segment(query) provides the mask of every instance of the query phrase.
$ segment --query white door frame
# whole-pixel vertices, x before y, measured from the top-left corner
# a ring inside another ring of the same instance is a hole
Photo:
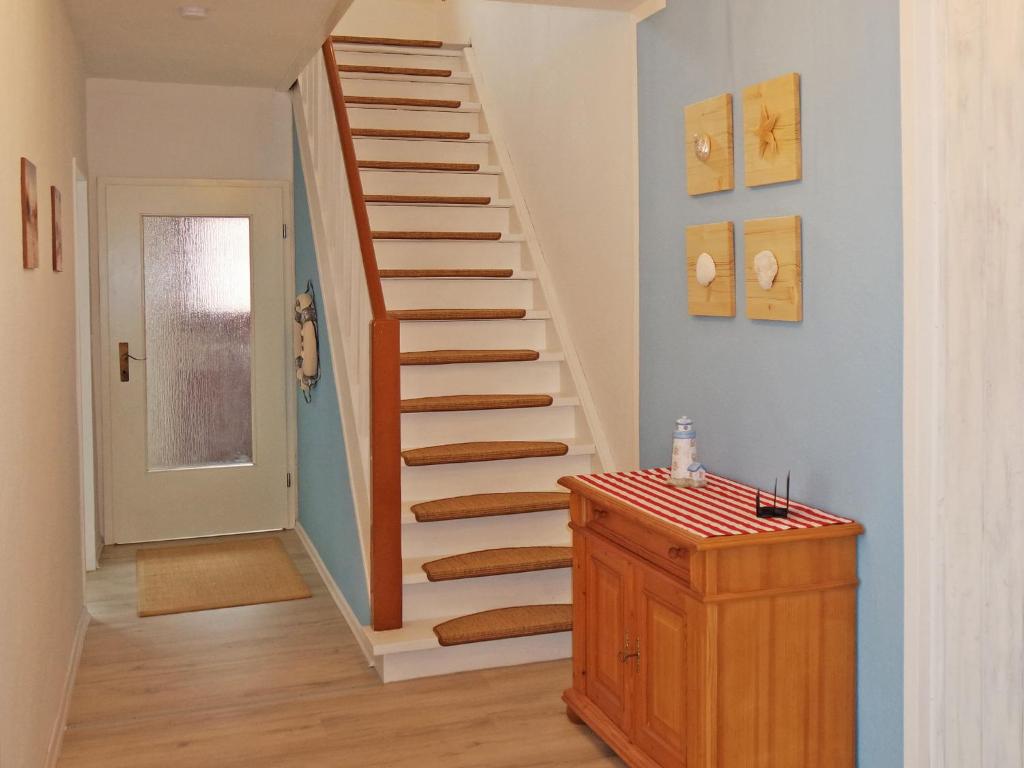
[[[282,213],[287,233],[284,243],[284,289],[282,321],[282,332],[286,333],[292,321],[295,286],[295,267],[292,183],[285,181],[104,177],[97,181],[99,297],[100,339],[100,363],[103,373],[99,378],[101,390],[99,401],[100,417],[97,422],[99,464],[105,490],[112,488],[112,453],[111,392],[109,371],[116,361],[112,352],[109,322],[107,204],[107,190],[112,187],[135,186],[211,187],[228,188],[233,187],[274,189],[280,191],[282,198]],[[293,481],[287,492],[288,505],[287,528],[294,528],[297,520],[298,499],[296,478],[297,470],[296,387],[287,386],[286,408],[288,471],[292,474]],[[112,494],[105,492],[101,503],[105,534],[109,535],[113,530]],[[286,354],[280,365],[290,368],[293,364],[291,345],[290,341],[285,344]]]
[[[95,415],[93,394],[91,266],[90,253],[88,179],[76,157],[72,162],[75,302],[77,360],[76,394],[78,401],[79,477],[83,567],[85,571],[96,570],[98,563],[97,510],[96,495]]]

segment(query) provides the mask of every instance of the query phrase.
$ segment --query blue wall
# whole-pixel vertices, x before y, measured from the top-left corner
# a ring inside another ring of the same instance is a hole
[[[321,320],[319,328],[321,379],[308,404],[300,397],[298,404],[299,519],[360,622],[365,625],[370,621],[368,591],[351,490],[326,323]],[[299,148],[294,146],[294,241],[296,253],[296,287],[302,291],[311,279],[322,314],[323,302]]]
[[[667,8],[639,25],[641,221],[641,460],[645,466],[667,465],[673,420],[685,413],[696,420],[702,460],[714,471],[763,486],[792,469],[794,497],[861,520],[868,531],[859,544],[859,765],[868,768],[902,767],[902,555],[901,416],[902,312],[898,4],[889,0],[669,0]],[[799,213],[803,220],[804,322],[795,324],[748,321],[740,278],[736,319],[689,318],[686,305],[684,230],[688,225],[728,220],[735,222],[737,263],[742,277],[743,220]],[[802,74],[804,181],[751,189],[744,188],[741,91],[747,85],[792,71]],[[724,92],[734,93],[736,140],[736,190],[691,198],[685,192],[683,106]]]

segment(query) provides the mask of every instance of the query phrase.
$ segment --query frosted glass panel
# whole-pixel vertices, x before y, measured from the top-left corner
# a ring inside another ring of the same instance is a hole
[[[143,221],[145,296],[148,467],[153,470],[252,463],[251,297],[249,219],[241,218],[144,216]]]

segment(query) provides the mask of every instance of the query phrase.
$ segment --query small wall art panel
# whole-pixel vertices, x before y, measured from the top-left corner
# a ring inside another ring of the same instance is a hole
[[[687,227],[686,232],[687,291],[689,315],[701,316],[734,317],[736,313],[735,282],[734,227],[731,221]]]
[[[686,106],[684,112],[686,139],[686,158],[687,190],[690,195],[698,195],[734,189],[733,103],[732,94],[722,95]]]
[[[752,319],[797,322],[802,321],[802,278],[801,219],[798,215],[745,221],[744,227],[745,277],[747,316]]]
[[[21,203],[22,217],[23,263],[24,269],[34,269],[38,268],[39,254],[37,180],[36,166],[26,158],[21,158]]]
[[[795,72],[745,88],[743,95],[743,112],[745,185],[751,187],[797,180],[802,178],[802,160],[800,98],[800,76]]]

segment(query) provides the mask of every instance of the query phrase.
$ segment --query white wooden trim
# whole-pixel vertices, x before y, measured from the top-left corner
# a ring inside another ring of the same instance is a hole
[[[544,253],[535,230],[530,212],[515,173],[515,168],[504,137],[504,129],[496,112],[485,110],[485,116],[493,142],[493,149],[499,159],[509,191],[519,218],[523,236],[528,245],[543,296],[573,379],[602,468],[609,469],[616,466],[609,447],[605,431],[594,403],[592,394],[569,330],[564,320],[564,315]],[[472,48],[467,48],[464,53],[469,70],[473,76],[481,105],[493,103],[486,81],[477,62]]]
[[[941,598],[945,576],[942,566],[941,537],[943,456],[940,447],[943,436],[942,420],[945,380],[944,340],[946,329],[941,303],[946,280],[940,240],[945,216],[942,169],[944,128],[943,61],[940,48],[944,34],[944,10],[932,0],[901,0],[901,42],[904,277],[903,468],[904,504],[904,765],[925,767],[937,765],[931,757],[938,754],[939,717],[934,707],[941,699],[944,614]]]
[[[83,651],[86,636],[91,617],[86,607],[82,606],[74,637],[66,673],[64,687],[59,709],[52,730],[45,764],[46,768],[55,768],[59,759],[63,742],[75,682]]]
[[[328,591],[353,634],[369,666],[375,666],[375,661],[372,645],[367,634],[367,629],[361,625],[353,611],[320,555],[314,544],[301,524],[297,522],[295,530],[306,551],[316,568]]]
[[[107,189],[114,186],[231,187],[277,189],[282,193],[282,220],[287,224],[289,236],[284,242],[283,258],[285,273],[284,287],[286,292],[284,301],[286,328],[290,327],[295,292],[294,279],[294,225],[292,184],[288,181],[259,180],[102,177],[97,180],[96,208],[97,212],[97,244],[98,304],[100,351],[99,395],[96,399],[97,411],[95,417],[97,452],[97,474],[101,479],[100,513],[103,519],[103,531],[106,542],[114,541],[114,526],[111,494],[113,469],[112,452],[111,393],[109,372],[112,361],[109,323],[107,213]],[[293,474],[293,483],[288,495],[288,525],[293,528],[298,518],[297,456],[296,393],[290,378],[286,390],[286,438],[288,442],[288,465]],[[290,342],[286,340],[284,365],[288,371],[294,363]]]

